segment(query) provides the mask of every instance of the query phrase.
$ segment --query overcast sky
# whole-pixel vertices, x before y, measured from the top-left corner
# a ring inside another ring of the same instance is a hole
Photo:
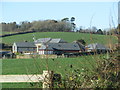
[[[14,21],[18,23],[22,21],[31,21],[29,22],[36,20],[42,20],[51,19],[60,20],[66,17],[70,18],[75,16],[76,20],[75,22],[78,28],[81,26],[85,27],[86,28],[90,27],[90,24],[91,22],[91,26],[96,26],[99,30],[99,28],[103,29],[105,28],[109,28],[109,24],[110,24],[114,27],[115,26],[117,26],[118,20],[118,3],[116,2],[2,2],[0,3],[2,6],[2,13],[0,17],[2,17],[1,23],[2,22],[6,22],[6,23],[10,22],[14,22]]]

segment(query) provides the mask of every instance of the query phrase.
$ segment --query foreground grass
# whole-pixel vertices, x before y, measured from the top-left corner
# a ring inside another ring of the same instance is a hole
[[[43,70],[48,70],[46,69],[52,70],[55,72],[53,73],[58,73],[62,75],[63,79],[67,73],[71,74],[73,70],[77,69],[82,70],[84,68],[85,70],[85,68],[89,69],[88,74],[89,72],[91,73],[96,67],[96,61],[106,57],[106,55],[91,55],[89,56],[83,56],[72,58],[65,58],[49,59],[3,59],[2,62],[2,72],[3,70],[2,74],[6,75],[17,74],[42,74]],[[31,86],[30,83],[4,83],[2,84],[3,86],[1,87],[6,88],[34,88],[39,86],[34,85],[36,86]],[[42,85],[40,82],[40,87],[42,87]],[[72,64],[72,68],[71,66]]]
[[[96,64],[96,59],[98,59],[102,56],[100,55],[96,55],[98,56],[83,56],[75,58],[64,58],[48,59],[3,59],[2,62],[2,74],[6,75],[11,74],[42,74],[43,70],[48,70],[46,69],[52,70],[56,73],[60,73],[64,76],[66,71],[71,71],[73,69],[77,69],[77,68],[81,69],[85,67],[85,68],[89,68],[89,70],[91,70],[95,68]],[[72,68],[71,66],[72,64]]]
[[[72,42],[79,39],[83,39],[85,40],[87,44],[93,43],[97,43],[106,44],[106,45],[109,44],[109,39],[113,44],[117,43],[117,40],[115,36],[111,36],[101,35],[95,34],[91,35],[86,33],[81,33],[67,32],[35,32],[37,33],[32,33],[17,35],[7,37],[3,37],[2,40],[3,43],[9,44],[13,44],[15,42],[22,42],[26,40],[32,42],[33,42],[33,34],[34,34],[36,39],[41,38],[50,38],[48,37],[55,38],[61,38],[69,42]]]
[[[3,83],[2,86],[2,88],[19,88],[17,89],[22,88],[38,88],[38,85],[36,83],[32,83],[35,85],[33,86],[29,83]],[[42,88],[42,83],[39,83],[39,88]]]

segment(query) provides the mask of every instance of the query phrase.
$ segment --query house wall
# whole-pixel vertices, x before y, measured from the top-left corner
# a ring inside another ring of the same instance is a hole
[[[39,48],[43,45],[41,44],[36,44],[37,50],[38,54],[39,52]]]
[[[12,52],[15,53],[17,52],[17,46],[15,42],[12,47]]]
[[[43,55],[44,54],[54,54],[58,52],[59,53],[63,53],[61,54],[68,53],[79,53],[79,51],[77,50],[70,50],[66,51],[68,50],[58,51],[46,50],[48,51],[44,50],[39,50],[39,54]]]
[[[53,51],[51,51],[39,50],[39,52],[38,50],[39,54],[43,55],[44,54],[53,54]]]

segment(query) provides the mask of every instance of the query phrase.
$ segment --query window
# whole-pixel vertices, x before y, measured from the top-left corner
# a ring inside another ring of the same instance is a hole
[[[38,48],[41,48],[41,46],[38,46]]]

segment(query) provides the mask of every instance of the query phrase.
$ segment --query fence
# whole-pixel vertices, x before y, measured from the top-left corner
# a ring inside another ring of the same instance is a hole
[[[43,71],[43,74],[39,75],[0,75],[0,83],[14,83],[27,82],[42,82],[43,84],[43,86],[41,87],[46,88],[51,88],[53,85],[53,79],[52,81],[53,77],[53,71]]]
[[[16,58],[19,59],[24,59],[37,58],[58,58],[57,55],[16,55]]]
[[[37,32],[35,31],[27,31],[25,32],[20,32],[9,34],[0,35],[0,37],[6,37],[10,36],[23,34],[32,33]]]

